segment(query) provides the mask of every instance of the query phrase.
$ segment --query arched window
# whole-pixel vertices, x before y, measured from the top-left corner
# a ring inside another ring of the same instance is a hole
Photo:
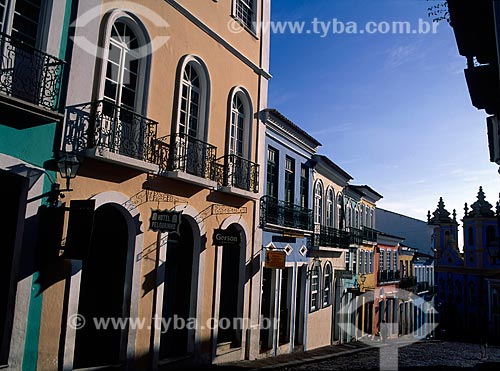
[[[333,189],[329,188],[327,194],[327,208],[326,212],[327,212],[326,218],[326,222],[327,226],[333,228],[335,223],[334,216],[334,193]]]
[[[231,92],[229,98],[229,124],[227,136],[228,140],[228,154],[237,156],[246,159],[250,159],[251,155],[251,137],[253,110],[251,99],[249,94],[243,87],[234,87]]]
[[[112,25],[109,47],[109,51],[104,90],[104,100],[111,103],[116,106],[123,107],[135,112],[140,104],[138,100],[138,90],[139,66],[140,54],[136,52],[139,46],[137,37],[133,29],[125,22],[118,20]]]
[[[320,309],[320,284],[321,270],[319,261],[314,261],[310,273],[310,312],[316,311],[316,310]]]
[[[328,261],[324,266],[323,287],[323,307],[326,307],[332,304],[332,269],[331,265]]]
[[[119,10],[115,10],[107,18],[107,22],[104,26],[104,44],[103,67],[99,82],[98,99],[102,105],[102,116],[99,131],[99,146],[122,155],[143,159],[144,154],[145,138],[148,123],[145,119],[147,103],[150,57],[148,51],[150,43],[145,28],[135,16]]]
[[[343,200],[342,193],[338,193],[337,195],[336,202],[336,208],[335,223],[336,228],[342,229],[341,228],[341,224],[343,224],[343,220],[341,223],[341,219],[343,219],[343,210],[342,212],[343,204]]]
[[[229,141],[229,153],[234,154],[243,158],[244,125],[245,120],[247,113],[244,104],[239,94],[236,94],[233,99],[232,107],[231,112],[231,121]]]
[[[323,208],[323,188],[322,184],[319,180],[316,184],[315,189],[315,194],[314,215],[315,215],[314,222],[317,224],[321,224],[322,220]]]
[[[189,55],[183,58],[180,63],[180,87],[178,109],[176,133],[180,134],[180,138],[186,136],[206,142],[206,138],[208,129],[208,114],[210,95],[210,81],[207,68],[201,58]]]

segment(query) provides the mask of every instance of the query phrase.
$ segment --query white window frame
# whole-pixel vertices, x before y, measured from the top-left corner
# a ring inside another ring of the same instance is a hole
[[[335,196],[334,191],[330,186],[327,190],[327,196],[326,219],[326,223],[327,227],[331,227],[331,228],[335,227],[335,208],[334,204]]]
[[[230,92],[228,112],[229,112],[227,133],[229,154],[233,154],[231,150],[232,146],[231,139],[231,127],[233,124],[232,120],[233,120],[232,110],[234,99],[238,96],[241,100],[244,106],[245,112],[245,117],[243,125],[243,142],[242,157],[248,160],[252,159],[251,158],[253,123],[253,119],[254,115],[252,99],[247,89],[241,86],[237,86],[232,88]]]
[[[332,303],[332,281],[333,283],[332,277],[333,273],[332,266],[330,262],[326,262],[324,266],[323,281],[323,295],[322,300],[323,304],[322,307],[324,308],[330,306]]]
[[[252,9],[253,15],[251,25],[248,25],[244,20],[239,17],[237,13],[238,2],[242,0],[232,0],[232,17],[240,23],[246,30],[250,32],[253,36],[258,37],[259,23],[258,15],[260,12],[261,0],[252,0]]]
[[[181,59],[178,78],[180,82],[179,87],[177,104],[176,133],[179,133],[179,125],[181,113],[182,92],[184,72],[188,64],[192,66],[198,74],[200,81],[200,86],[199,90],[200,94],[198,121],[197,135],[196,139],[207,143],[208,130],[209,114],[211,91],[211,80],[207,66],[201,58],[195,55],[188,55]]]
[[[323,191],[324,190],[323,185],[321,181],[317,181],[314,188],[314,222],[317,224],[321,225],[323,221],[323,207],[324,209],[323,198],[324,198]]]
[[[140,47],[149,56],[139,59],[137,89],[136,94],[135,111],[141,115],[147,116],[147,104],[149,88],[149,79],[151,67],[150,49],[151,45],[149,37],[146,33],[145,28],[136,17],[122,10],[114,10],[107,18],[103,28],[104,40],[102,51],[102,65],[100,75],[98,82],[98,100],[103,100],[106,78],[106,73],[109,57],[109,51],[111,40],[111,33],[113,25],[119,21],[127,24],[134,32],[138,40]]]
[[[321,289],[321,267],[319,263],[313,262],[311,269],[310,292],[310,313],[321,309],[321,301],[322,299],[320,295]],[[316,285],[316,289],[313,291],[313,285]],[[314,300],[315,305],[312,304]]]

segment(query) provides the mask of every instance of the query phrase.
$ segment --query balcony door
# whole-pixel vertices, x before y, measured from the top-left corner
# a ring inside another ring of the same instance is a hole
[[[231,113],[231,120],[229,136],[229,152],[231,165],[233,166],[232,172],[234,185],[241,189],[250,189],[250,164],[244,157],[244,135],[246,116],[247,115],[244,102],[240,94],[236,94],[233,99]]]
[[[180,110],[178,126],[178,135],[176,139],[176,167],[190,174],[200,176],[204,176],[206,167],[206,156],[207,148],[204,139],[204,129],[202,117],[202,91],[204,88],[201,74],[193,63],[188,63],[184,69],[182,79]]]

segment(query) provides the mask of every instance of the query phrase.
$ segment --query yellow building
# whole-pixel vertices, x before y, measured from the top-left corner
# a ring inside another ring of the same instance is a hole
[[[339,319],[338,311],[342,302],[345,298],[342,275],[346,273],[353,274],[346,265],[346,254],[349,254],[349,235],[343,228],[344,222],[342,218],[343,193],[345,188],[352,177],[327,157],[322,155],[314,155],[313,160],[315,164],[313,182],[313,207],[315,232],[312,246],[309,254],[311,258],[309,280],[309,313],[307,319],[307,349],[312,349],[331,344],[337,340],[339,335],[338,323]]]
[[[259,170],[264,155],[258,146],[264,138],[264,127],[257,113],[266,107],[269,63],[269,35],[259,30],[258,23],[270,20],[270,0],[164,1],[141,0],[133,2],[101,1],[80,2],[77,15],[61,151],[77,154],[81,167],[63,201],[70,207],[63,257],[54,258],[43,268],[47,285],[44,289],[40,322],[38,368],[44,370],[59,368],[66,370],[119,364],[138,369],[157,368],[159,364],[175,361],[213,363],[255,357],[258,347],[260,276],[259,268],[261,237],[258,222],[257,202],[262,193],[263,175]],[[105,330],[98,329],[99,321],[122,318],[122,322]]]

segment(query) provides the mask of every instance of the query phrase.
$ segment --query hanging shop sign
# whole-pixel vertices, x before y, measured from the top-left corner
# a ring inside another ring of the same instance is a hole
[[[178,232],[181,221],[181,217],[182,211],[161,210],[157,209],[155,210],[151,210],[150,225],[149,229],[156,232],[166,233],[169,232]]]
[[[236,231],[225,229],[216,229],[214,230],[213,239],[213,245],[216,246],[239,245],[241,241],[240,233]]]
[[[286,255],[285,251],[277,250],[266,250],[265,263],[265,267],[267,268],[278,269],[285,269]]]
[[[335,270],[334,273],[335,278],[346,279],[352,279],[353,277],[353,275],[351,271],[345,270]]]

